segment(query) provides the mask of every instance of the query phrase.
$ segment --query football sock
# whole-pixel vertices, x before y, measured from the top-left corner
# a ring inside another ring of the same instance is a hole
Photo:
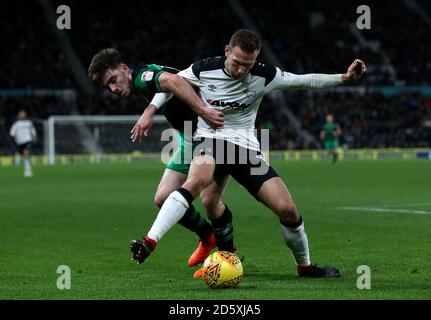
[[[233,233],[232,214],[230,210],[226,204],[225,209],[223,213],[219,218],[214,220],[212,218],[211,220],[217,245],[219,250],[224,250],[232,252],[234,250],[233,243]]]
[[[179,188],[171,193],[165,201],[158,214],[156,219],[147,235],[151,239],[157,242],[181,219],[189,208],[190,205],[193,200],[193,197],[189,191],[183,188]]]
[[[284,240],[286,244],[290,249],[297,265],[300,266],[306,266],[310,265],[310,258],[308,242],[307,236],[304,229],[304,225],[301,217],[297,224],[292,225],[288,225],[281,223],[282,231]]]
[[[188,210],[185,213],[183,217],[178,221],[179,224],[193,232],[194,232],[198,235],[200,239],[208,239],[212,232],[212,228],[211,226],[194,207],[191,203]]]
[[[31,172],[32,170],[31,164],[29,159],[24,159],[23,162],[24,166],[24,170],[27,172]]]

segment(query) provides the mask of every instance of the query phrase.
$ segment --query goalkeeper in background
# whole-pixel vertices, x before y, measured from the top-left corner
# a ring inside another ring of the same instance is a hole
[[[338,123],[334,123],[334,118],[332,114],[326,114],[326,121],[320,133],[320,139],[323,140],[325,149],[332,157],[332,163],[335,164],[338,159],[338,152],[337,150],[339,146],[339,137],[341,136],[342,132]]]
[[[195,92],[199,89],[191,87],[185,79],[176,75],[178,70],[153,64],[145,65],[141,68],[131,69],[124,62],[119,51],[113,48],[106,48],[98,52],[93,58],[88,70],[88,77],[112,93],[122,98],[127,99],[134,95],[139,96],[147,106],[144,112],[131,132],[133,141],[141,141],[142,137],[146,136],[152,125],[153,116],[161,106],[154,97],[156,92],[166,92],[174,95],[171,102],[159,109],[174,129],[178,130],[178,148],[167,165],[158,187],[154,202],[160,208],[169,194],[180,187],[186,181],[191,159],[187,163],[184,155],[184,149],[191,144],[191,131],[189,138],[185,131],[185,121],[192,123],[192,131],[196,130],[198,114],[210,126],[214,128],[223,128],[223,112],[207,108]],[[217,245],[211,225],[201,215],[194,207],[190,207],[182,218],[178,220],[175,215],[167,217],[166,223],[178,223],[198,235],[199,239],[198,247],[188,260],[188,266],[194,266],[202,262]],[[158,244],[154,241],[148,241],[152,252]],[[141,262],[133,256],[134,260]]]

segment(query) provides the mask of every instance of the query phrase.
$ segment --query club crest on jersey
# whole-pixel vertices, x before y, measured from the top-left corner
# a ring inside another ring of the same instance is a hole
[[[210,105],[218,107],[224,108],[224,111],[231,110],[238,110],[242,111],[246,109],[250,106],[250,104],[234,102],[218,100],[207,99],[207,101]]]
[[[141,81],[151,81],[153,78],[154,72],[152,71],[146,71],[142,74],[141,79]]]
[[[243,93],[247,95],[247,97],[255,97],[256,95],[256,91],[247,89],[245,89],[244,88]]]

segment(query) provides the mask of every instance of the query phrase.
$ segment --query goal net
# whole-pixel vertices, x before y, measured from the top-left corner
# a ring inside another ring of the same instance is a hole
[[[164,116],[156,115],[148,136],[144,138],[143,143],[135,142],[131,142],[131,130],[139,118],[139,116],[132,115],[116,116],[93,116],[72,115],[68,116],[52,116],[44,123],[44,148],[47,155],[49,164],[55,164],[59,155],[92,155],[100,159],[105,154],[125,154],[134,152],[151,153],[160,152],[167,142],[161,140],[161,135],[164,130],[169,130],[170,126]]]

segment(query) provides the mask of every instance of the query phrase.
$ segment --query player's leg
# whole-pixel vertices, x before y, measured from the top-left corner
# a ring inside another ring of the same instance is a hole
[[[213,183],[203,190],[201,194],[202,203],[211,222],[214,232],[215,237],[219,250],[223,250],[233,252],[235,251],[233,239],[233,228],[232,219],[233,221],[232,213],[227,205],[222,200],[223,193],[227,186],[229,179],[229,175],[223,174],[219,175],[216,175]]]
[[[202,215],[197,211],[192,204],[189,209],[178,223],[189,230],[197,234],[200,240],[205,245],[206,243],[210,244],[214,243],[214,238],[212,235],[212,227]],[[187,178],[187,174],[179,171],[180,169],[172,165],[168,167],[173,168],[173,169],[166,168],[159,184],[155,197],[155,204],[160,208],[161,208],[168,195],[183,185]]]
[[[335,164],[338,158],[337,150],[338,146],[338,145],[337,141],[326,141],[324,142],[325,146],[325,150],[326,149],[328,154],[331,158],[332,159],[332,163]]]
[[[22,151],[22,155],[24,167],[24,176],[27,177],[31,177],[33,176],[33,172],[30,159],[30,146],[31,145],[27,144],[23,146]]]
[[[260,188],[257,194],[257,198],[279,216],[283,235],[285,243],[290,248],[296,263],[299,276],[315,277],[337,277],[342,276],[337,269],[328,267],[321,268],[311,264],[307,235],[304,228],[304,224],[295,204],[284,182],[277,176],[265,181]]]
[[[285,242],[291,250],[296,263],[298,272],[301,276],[320,277],[336,277],[340,276],[339,271],[333,268],[319,268],[310,263],[308,240],[304,228],[303,221],[299,214],[296,206],[286,186],[275,171],[264,159],[260,153],[256,153],[249,151],[248,165],[238,165],[231,173],[232,177],[247,189],[249,193],[268,207],[279,216]]]
[[[200,155],[193,159],[186,182],[184,183],[182,187],[170,193],[164,202],[154,222],[147,235],[143,241],[137,240],[132,241],[131,248],[133,255],[133,260],[137,260],[141,264],[154,249],[157,243],[175,224],[181,220],[192,205],[193,200],[197,197],[204,188],[212,182],[215,165],[214,157],[207,155]],[[141,246],[143,242],[146,246]]]
[[[232,221],[233,219],[232,214],[228,206],[222,202],[222,196],[229,180],[229,175],[220,175],[216,174],[213,183],[211,184],[201,192],[201,197],[203,205],[207,212],[207,214],[211,221],[218,249],[231,252],[236,254],[236,247],[234,247],[233,234],[233,225]],[[194,278],[199,279],[203,278],[203,269],[201,268],[194,273]],[[209,252],[205,255],[201,256],[202,263],[209,254]]]
[[[334,150],[333,148],[332,153],[332,163],[335,164],[337,162],[338,158],[338,154],[335,148]]]
[[[332,150],[332,163],[335,164],[337,162],[338,158],[338,152],[339,144],[338,140],[334,140],[333,143],[332,148],[331,152]]]

